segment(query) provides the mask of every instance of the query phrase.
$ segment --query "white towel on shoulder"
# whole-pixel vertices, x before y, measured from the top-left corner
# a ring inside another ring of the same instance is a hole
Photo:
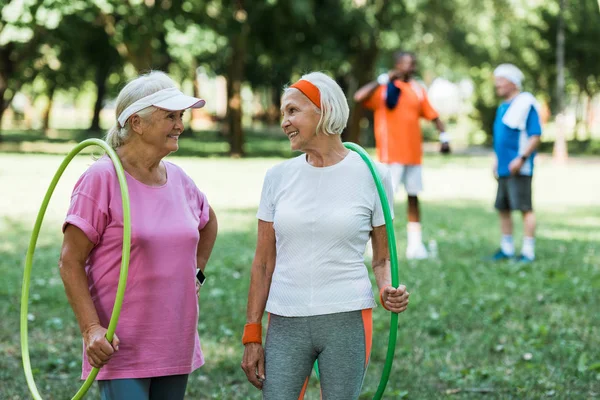
[[[526,124],[531,105],[539,112],[539,104],[533,95],[528,92],[522,92],[514,98],[502,119],[502,122],[510,128],[522,131],[526,130]]]

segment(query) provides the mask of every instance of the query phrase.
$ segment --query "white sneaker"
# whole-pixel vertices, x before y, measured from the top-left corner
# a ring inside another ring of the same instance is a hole
[[[407,247],[406,254],[407,259],[418,260],[428,259],[428,254],[427,250],[425,246],[422,242],[419,243],[410,245]]]

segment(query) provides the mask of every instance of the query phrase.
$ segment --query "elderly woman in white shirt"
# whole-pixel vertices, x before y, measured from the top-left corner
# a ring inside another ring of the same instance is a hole
[[[294,399],[303,398],[314,361],[319,361],[322,396],[324,400],[358,398],[370,356],[372,333],[372,310],[376,305],[363,255],[368,240],[372,238],[373,254],[372,266],[379,290],[381,305],[389,311],[399,313],[407,308],[409,294],[403,284],[397,288],[391,286],[390,259],[383,213],[375,184],[367,167],[359,155],[344,148],[340,135],[347,123],[349,111],[344,93],[336,82],[323,73],[313,72],[302,77],[297,83],[285,89],[282,99],[282,127],[290,142],[292,150],[301,151],[301,155],[273,167],[266,173],[258,214],[258,242],[252,269],[243,342],[245,346],[242,367],[251,383],[263,391],[263,399]],[[393,202],[391,179],[388,171],[379,165],[389,200]],[[269,325],[265,345],[263,350],[261,321],[265,309],[269,314]]]

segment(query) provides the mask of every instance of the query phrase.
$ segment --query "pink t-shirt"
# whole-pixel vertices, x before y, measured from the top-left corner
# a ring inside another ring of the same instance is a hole
[[[109,363],[100,370],[97,379],[145,378],[189,373],[203,365],[204,361],[197,330],[198,318],[198,304],[195,289],[196,253],[201,231],[209,220],[209,206],[205,196],[179,166],[163,160],[167,173],[167,183],[159,187],[147,186],[126,173],[131,209],[131,253],[126,290],[116,333],[120,340],[119,351],[115,353]],[[123,218],[121,194],[116,173],[109,157],[105,156],[96,161],[81,177],[74,188],[69,209],[63,230],[69,223],[79,227],[95,245],[86,263],[89,289],[102,325],[108,327],[115,299],[121,263]],[[82,379],[87,377],[91,369],[83,350]]]

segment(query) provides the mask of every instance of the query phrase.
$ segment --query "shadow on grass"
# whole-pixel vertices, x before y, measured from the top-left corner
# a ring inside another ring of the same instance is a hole
[[[411,291],[411,307],[400,318],[396,359],[386,395],[394,398],[435,399],[452,394],[454,399],[479,398],[486,390],[491,398],[539,398],[552,395],[556,398],[585,398],[597,392],[600,355],[600,318],[595,307],[600,301],[600,248],[590,235],[600,228],[598,224],[568,231],[570,236],[560,241],[552,237],[555,230],[566,230],[562,221],[589,215],[594,209],[576,209],[569,213],[539,213],[538,260],[529,266],[510,262],[497,264],[482,261],[483,257],[494,251],[498,240],[496,214],[486,205],[476,202],[442,203],[423,202],[424,240],[437,240],[440,258],[410,263],[400,256],[400,279]],[[239,340],[245,320],[246,299],[256,237],[253,209],[222,210],[220,217],[221,230],[207,272],[209,279],[201,291],[199,329],[207,364],[191,376],[188,391],[190,398],[260,399],[260,395],[246,380],[239,366],[243,350]],[[31,322],[29,337],[32,344],[32,361],[40,390],[62,400],[77,389],[79,369],[79,333],[62,288],[56,265],[61,235],[42,232],[42,243],[36,253],[34,277],[32,283],[30,312],[35,319]],[[20,364],[18,321],[22,265],[31,229],[18,220],[0,220],[0,272],[4,278],[0,283],[0,398],[26,398],[28,394]],[[373,352],[363,391],[372,395],[376,390],[385,357],[390,316],[379,307],[375,312]],[[402,256],[405,242],[405,204],[396,204],[398,252]],[[307,398],[318,398],[318,384],[313,377]],[[239,214],[247,214],[249,222],[240,222]]]

